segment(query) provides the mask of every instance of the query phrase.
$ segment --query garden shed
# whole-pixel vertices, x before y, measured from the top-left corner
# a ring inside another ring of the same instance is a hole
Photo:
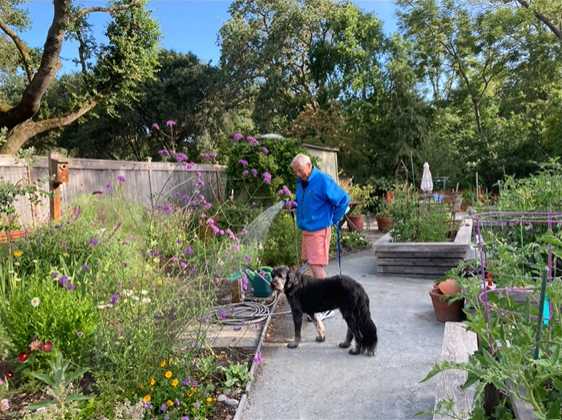
[[[339,152],[339,148],[335,147],[330,147],[318,145],[315,145],[307,143],[303,143],[303,145],[311,156],[319,157],[319,162],[318,166],[320,170],[331,175],[333,179],[337,182],[338,180],[338,166],[337,153]]]

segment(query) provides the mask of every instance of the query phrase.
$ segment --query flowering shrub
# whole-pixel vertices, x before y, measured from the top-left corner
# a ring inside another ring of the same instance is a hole
[[[296,183],[296,178],[289,165],[296,154],[306,152],[299,141],[290,139],[276,140],[271,139],[258,141],[252,137],[245,137],[237,133],[233,138],[236,142],[230,150],[227,171],[227,191],[234,191],[234,197],[248,200],[261,200],[269,203],[277,198],[278,190],[284,185],[292,185]]]

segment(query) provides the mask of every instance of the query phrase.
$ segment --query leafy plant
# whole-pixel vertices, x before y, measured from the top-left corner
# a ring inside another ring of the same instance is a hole
[[[225,373],[226,379],[224,382],[224,386],[230,388],[234,386],[238,388],[244,389],[247,385],[249,381],[253,380],[253,375],[249,372],[247,362],[243,363],[238,363],[230,364],[226,367],[220,366],[221,370]]]
[[[79,368],[73,372],[66,372],[71,361],[64,361],[62,353],[59,353],[55,362],[49,361],[49,365],[51,368],[51,375],[37,372],[33,372],[32,376],[38,379],[48,385],[55,400],[44,400],[28,405],[27,408],[33,410],[51,405],[62,405],[74,401],[87,400],[91,398],[78,393],[68,394],[66,391],[70,384],[89,370],[86,368]]]

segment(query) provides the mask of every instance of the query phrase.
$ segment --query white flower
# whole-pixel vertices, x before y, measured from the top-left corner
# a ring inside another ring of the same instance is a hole
[[[149,298],[143,298],[142,301],[142,303],[149,304],[147,303],[151,303],[151,299]]]
[[[141,290],[141,293],[144,295],[148,294],[148,291],[146,290]]]
[[[133,291],[129,289],[126,289],[121,292],[122,294],[123,295],[129,297],[134,295],[134,292]]]
[[[40,299],[38,297],[34,297],[31,301],[31,305],[34,307],[38,307],[40,303]]]

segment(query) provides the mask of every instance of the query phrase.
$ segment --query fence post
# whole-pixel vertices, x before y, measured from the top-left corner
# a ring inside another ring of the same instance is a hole
[[[151,211],[154,207],[153,198],[153,183],[152,168],[151,163],[152,159],[151,157],[147,157],[147,163],[149,182],[150,201],[151,207]]]

